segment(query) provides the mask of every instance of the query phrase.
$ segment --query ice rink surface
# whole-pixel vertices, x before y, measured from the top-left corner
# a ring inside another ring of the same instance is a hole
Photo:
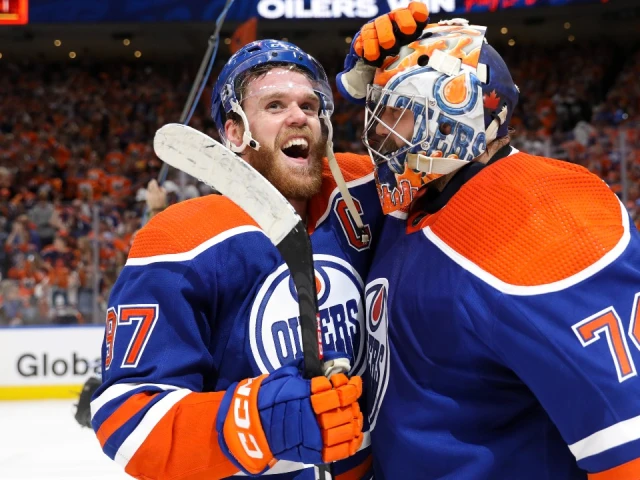
[[[133,478],[123,472],[121,467],[104,455],[93,432],[78,425],[73,417],[73,400],[49,400],[43,401],[0,402],[0,480],[20,480],[24,479],[39,480],[124,480]]]

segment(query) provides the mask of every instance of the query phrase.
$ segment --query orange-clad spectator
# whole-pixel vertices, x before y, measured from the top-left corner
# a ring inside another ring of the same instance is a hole
[[[536,107],[536,112],[541,126],[540,135],[547,136],[552,134],[556,126],[556,121],[557,119],[555,103],[549,98],[542,98],[538,100]]]
[[[132,193],[131,189],[132,183],[128,177],[117,174],[106,175],[103,181],[104,190],[108,196],[114,199],[122,200],[130,197]]]
[[[0,253],[0,272],[5,280],[10,270],[23,293],[51,288],[40,269],[27,273],[20,255],[33,254],[38,264],[39,253],[52,265],[63,263],[71,273],[77,271],[85,306],[82,313],[91,320],[94,284],[100,284],[100,294],[106,299],[109,279],[103,278],[122,268],[131,238],[140,226],[145,212],[154,214],[170,202],[197,194],[197,188],[188,183],[186,188],[173,177],[164,190],[148,184],[162,165],[152,150],[153,133],[164,124],[178,119],[194,76],[187,66],[169,73],[141,63],[119,66],[73,65],[47,70],[41,64],[4,64],[7,75],[0,76],[0,91],[3,97],[3,115],[0,124],[0,243],[6,249]],[[515,80],[521,90],[521,104],[513,115],[514,142],[528,152],[566,159],[591,169],[622,195],[620,128],[626,128],[628,208],[634,222],[640,223],[640,81],[640,52],[622,55],[626,62],[621,72],[613,70],[616,46],[601,42],[590,44],[582,41],[554,48],[518,45],[504,50]],[[365,151],[361,142],[363,110],[348,104],[337,94],[333,119],[337,151]],[[217,135],[209,118],[209,85],[189,124],[213,137]],[[61,254],[56,244],[43,248],[33,225],[37,223],[47,242],[64,229],[69,254]],[[322,61],[329,73],[339,71],[342,58],[327,57]],[[145,197],[153,201],[154,192],[163,194],[162,203],[154,210],[145,209]],[[46,303],[44,319],[51,319],[50,297],[40,295],[37,300]],[[90,235],[95,219],[100,223],[99,235]],[[584,119],[586,101],[594,117]],[[102,276],[87,273],[97,265]]]
[[[71,278],[71,270],[63,265],[57,265],[50,269],[47,275],[49,279],[49,283],[52,287],[56,287],[62,289],[66,289],[70,286]]]
[[[101,183],[107,175],[104,169],[98,167],[89,168],[86,174],[86,178],[93,181]]]
[[[124,156],[123,152],[118,149],[109,152],[105,157],[105,167],[107,172],[112,173],[121,172],[124,164]]]

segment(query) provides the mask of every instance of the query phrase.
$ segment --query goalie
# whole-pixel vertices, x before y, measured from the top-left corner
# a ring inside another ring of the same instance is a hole
[[[416,479],[531,480],[544,479],[636,480],[640,478],[640,380],[637,375],[640,351],[640,236],[624,206],[603,181],[579,165],[522,153],[510,146],[510,120],[518,100],[518,90],[503,59],[484,38],[486,29],[458,19],[432,25],[411,39],[395,41],[390,19],[382,17],[364,27],[356,38],[342,78],[357,70],[370,73],[368,88],[361,90],[356,82],[339,83],[354,100],[366,99],[364,141],[376,166],[376,176],[387,217],[378,240],[366,287],[370,379],[367,393],[376,479]],[[409,175],[420,179],[413,199],[393,195]],[[366,60],[379,66],[367,70]]]

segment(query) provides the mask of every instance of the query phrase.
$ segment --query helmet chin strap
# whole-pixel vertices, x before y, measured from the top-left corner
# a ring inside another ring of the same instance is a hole
[[[370,238],[366,233],[362,219],[354,203],[339,166],[333,150],[333,128],[329,117],[324,111],[320,116],[328,130],[328,135],[326,149],[326,153],[330,169],[339,190],[356,225],[359,239],[366,244],[370,243]]]
[[[234,100],[230,101],[232,111],[239,115],[243,122],[244,131],[242,139],[242,144],[238,146],[235,145],[227,139],[226,141],[227,147],[236,153],[240,153],[248,146],[257,151],[260,147],[260,143],[253,138],[250,131],[248,120],[245,113],[239,103]]]
[[[505,104],[502,109],[498,115],[493,120],[486,130],[486,138],[487,146],[491,142],[496,139],[497,134],[499,127],[505,122],[508,113],[508,109]]]
[[[421,153],[415,154],[407,154],[407,166],[412,169],[428,174],[438,174],[445,175],[453,172],[465,165],[469,163],[469,161],[452,158],[436,157],[427,156]]]
[[[333,149],[333,128],[329,116],[325,113],[321,113],[320,118],[325,124],[328,130],[328,136],[326,150],[329,166],[338,188],[356,225],[359,238],[363,243],[368,244],[370,239],[366,232],[362,219],[354,203],[334,154]],[[252,136],[250,132],[248,120],[245,113],[242,108],[237,102],[232,100],[231,105],[232,111],[238,114],[243,121],[244,131],[241,145],[237,146],[233,144],[227,139],[226,143],[229,148],[236,153],[241,153],[248,146],[257,151],[261,145]]]

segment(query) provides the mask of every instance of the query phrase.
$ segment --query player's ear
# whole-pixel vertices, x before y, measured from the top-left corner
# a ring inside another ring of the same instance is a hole
[[[242,140],[244,132],[244,127],[242,123],[238,122],[233,119],[227,119],[224,126],[226,138],[234,145],[239,146],[242,144]]]

